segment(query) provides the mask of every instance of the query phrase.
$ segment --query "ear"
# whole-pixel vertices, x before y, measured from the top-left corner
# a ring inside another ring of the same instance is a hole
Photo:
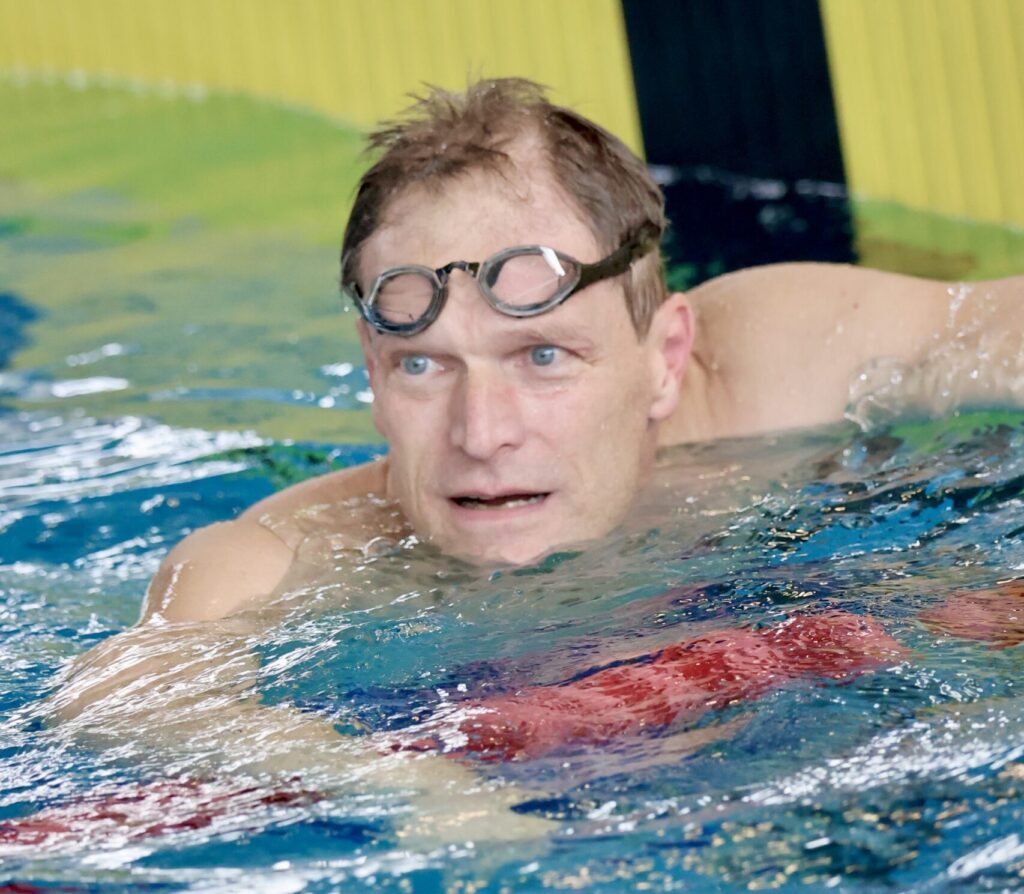
[[[383,420],[383,412],[380,397],[382,390],[378,375],[378,367],[375,341],[379,337],[364,320],[360,319],[355,323],[362,349],[370,387],[374,395],[374,399],[371,405],[371,411],[375,427],[386,441],[388,436]]]
[[[689,362],[694,336],[694,323],[692,309],[686,296],[681,293],[672,293],[655,313],[646,339],[651,350],[652,368],[652,401],[649,413],[650,420],[661,421],[670,417],[678,404],[683,378]]]

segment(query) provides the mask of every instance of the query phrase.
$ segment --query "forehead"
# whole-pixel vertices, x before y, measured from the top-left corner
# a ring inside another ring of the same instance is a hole
[[[436,268],[455,260],[479,261],[506,247],[528,244],[547,244],[582,261],[596,261],[600,255],[597,239],[574,202],[560,188],[543,164],[521,163],[510,167],[504,174],[475,170],[435,185],[417,185],[402,192],[388,204],[381,226],[365,242],[360,253],[360,274],[369,280],[388,267],[414,263]]]

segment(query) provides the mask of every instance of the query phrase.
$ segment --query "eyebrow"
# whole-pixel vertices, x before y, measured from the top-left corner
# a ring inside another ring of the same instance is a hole
[[[524,343],[562,343],[575,346],[592,347],[595,339],[578,327],[569,323],[556,320],[551,321],[546,325],[536,318],[528,321],[518,321],[527,324],[510,328],[503,336]]]

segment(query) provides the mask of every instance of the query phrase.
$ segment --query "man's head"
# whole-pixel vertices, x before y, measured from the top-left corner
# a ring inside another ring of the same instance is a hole
[[[408,120],[385,127],[372,140],[384,153],[362,181],[344,241],[342,284],[364,294],[378,276],[397,267],[448,268],[447,302],[437,318],[410,336],[376,331],[362,322],[361,332],[374,394],[374,419],[390,446],[389,488],[417,532],[447,551],[482,560],[528,561],[558,545],[600,536],[622,520],[654,457],[658,423],[673,411],[692,336],[685,298],[665,294],[657,248],[644,243],[644,234],[660,233],[664,225],[662,197],[641,163],[617,139],[574,113],[547,103],[538,87],[521,80],[478,83],[463,96],[435,93],[415,105]],[[621,275],[606,275],[549,311],[525,318],[499,312],[460,262],[481,263],[514,246],[543,246],[543,257],[557,268],[574,260],[608,274],[620,267],[599,264],[608,257],[625,259]]]
[[[534,166],[545,167],[593,231],[604,256],[645,225],[652,225],[660,234],[665,228],[664,197],[643,164],[618,138],[572,110],[549,103],[539,85],[526,80],[514,78],[476,82],[463,95],[434,90],[409,108],[404,119],[386,123],[369,137],[369,148],[382,154],[361,180],[343,240],[341,283],[357,283],[361,245],[377,230],[391,201],[417,184],[434,193],[465,172],[478,171],[505,177],[514,169],[509,149],[525,138],[535,142]],[[624,281],[631,320],[640,335],[644,335],[654,312],[666,297],[660,252],[654,251],[634,264]]]

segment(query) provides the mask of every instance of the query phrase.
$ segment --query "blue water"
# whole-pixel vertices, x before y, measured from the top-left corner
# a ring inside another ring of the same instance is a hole
[[[2,878],[48,890],[537,890],[698,890],[837,888],[841,890],[1007,890],[1021,886],[1024,729],[1017,690],[1023,678],[1019,650],[936,634],[918,620],[919,613],[961,591],[984,589],[1023,572],[1024,415],[987,412],[941,421],[903,421],[866,434],[847,424],[810,433],[676,449],[663,458],[656,488],[624,530],[585,551],[557,555],[534,567],[494,573],[441,559],[422,546],[408,546],[364,563],[366,603],[355,610],[339,598],[330,560],[308,572],[306,597],[247,644],[262,656],[257,680],[265,702],[298,704],[357,736],[407,727],[456,700],[571,679],[612,660],[723,627],[771,624],[798,610],[868,613],[911,650],[907,657],[847,681],[804,680],[670,728],[599,744],[572,744],[534,761],[474,764],[485,778],[501,778],[532,793],[519,812],[548,819],[543,840],[405,847],[399,838],[401,794],[338,792],[311,803],[240,803],[210,826],[125,841],[111,835],[53,849],[3,850]],[[247,443],[246,436],[159,431],[141,421],[112,423],[10,412],[1,417],[5,527],[0,572],[3,723],[0,757],[0,817],[12,818],[161,777],[160,760],[145,757],[145,742],[91,749],[45,726],[39,705],[66,661],[135,621],[140,593],[165,550],[187,530],[234,513],[282,479],[361,458],[359,450]],[[730,722],[720,737],[691,754],[678,754],[677,735]],[[80,474],[56,488],[55,458],[71,454]]]
[[[296,709],[371,747],[482,698],[585,679],[599,669],[725,628],[770,628],[793,614],[838,611],[874,618],[908,652],[842,681],[811,675],[673,724],[597,742],[569,741],[539,758],[509,762],[441,756],[519,806],[496,810],[498,829],[469,821],[455,834],[403,835],[425,809],[410,787],[295,769],[274,773],[231,766],[262,756],[258,742],[231,739],[205,714],[190,744],[170,753],[155,746],[161,721],[133,724],[106,713],[106,738],[51,723],[48,705],[76,659],[135,623],[146,584],[171,546],[195,528],[231,517],[276,488],[377,455],[356,341],[335,293],[336,236],[321,238],[328,184],[340,209],[348,170],[328,153],[346,136],[331,124],[225,97],[205,105],[49,87],[18,99],[31,182],[0,180],[0,891],[394,892],[835,890],[850,892],[1012,890],[1024,887],[1022,651],[928,628],[921,613],[1024,575],[1024,413],[982,410],[931,420],[907,416],[899,393],[863,394],[848,423],[790,435],[701,445],[669,451],[631,519],[607,539],[518,570],[471,568],[411,542],[358,559],[354,580],[329,542],[306,544],[302,566],[276,604],[193,632],[214,664],[231,664],[246,687],[219,704],[226,710],[250,696],[264,710]],[[756,246],[675,246],[678,283],[771,254],[771,220],[813,234],[808,211],[776,188],[769,211],[748,206]],[[1007,237],[1006,270],[968,252],[905,247],[909,272],[959,275],[1012,272],[1019,239]],[[92,816],[61,840],[19,845],[12,830],[76,809]],[[84,120],[104,139],[91,182],[76,167]],[[267,134],[297,134],[294,149],[270,139],[253,167],[252,121],[266,121]],[[877,233],[861,242],[884,260],[901,252]],[[155,142],[148,117],[129,127],[138,108],[172,123]],[[478,804],[459,786],[446,799],[453,813]],[[992,609],[1019,632],[1012,602]],[[224,696],[217,680],[196,683],[200,695]],[[326,154],[322,170],[300,153],[309,145]],[[987,241],[964,224],[965,247]],[[253,185],[288,184],[267,198]],[[170,719],[191,719],[187,704]]]

